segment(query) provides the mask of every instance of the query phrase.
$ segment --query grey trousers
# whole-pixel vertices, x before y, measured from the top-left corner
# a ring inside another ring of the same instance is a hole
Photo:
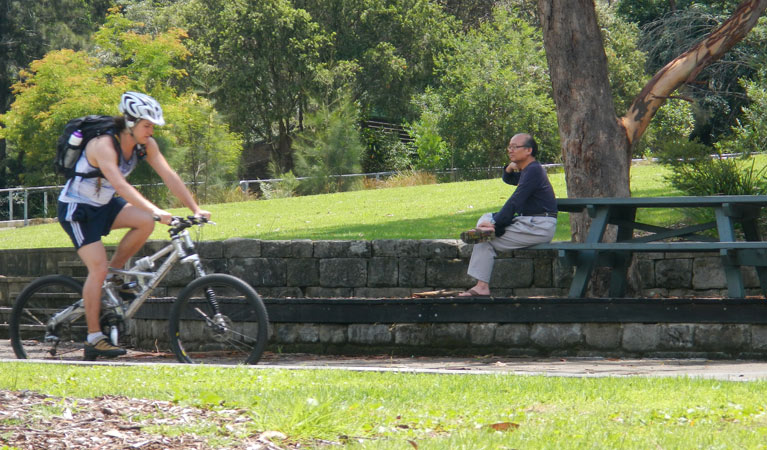
[[[506,228],[506,232],[500,237],[496,237],[490,241],[479,243],[474,245],[469,263],[468,274],[477,280],[489,283],[493,268],[496,251],[518,249],[541,243],[547,243],[552,240],[556,230],[557,218],[548,217],[518,216],[511,225]],[[487,213],[480,218],[477,223],[490,221],[491,213]]]

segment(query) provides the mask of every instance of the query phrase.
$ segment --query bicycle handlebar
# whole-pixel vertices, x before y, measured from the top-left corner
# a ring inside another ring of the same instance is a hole
[[[211,224],[215,225],[215,222],[209,220],[203,217],[193,216],[191,215],[186,217],[178,216],[172,216],[171,219],[169,233],[173,235],[177,234],[183,230],[192,226],[201,226],[205,224]],[[152,216],[155,221],[160,221],[160,216]]]

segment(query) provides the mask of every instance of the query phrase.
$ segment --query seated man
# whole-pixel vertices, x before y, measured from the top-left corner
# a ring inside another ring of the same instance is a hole
[[[502,178],[505,183],[518,186],[499,212],[485,214],[478,220],[476,228],[463,233],[460,238],[465,242],[475,244],[469,264],[468,274],[477,280],[476,285],[458,296],[490,296],[489,283],[497,250],[508,250],[522,248],[551,241],[556,231],[557,204],[555,195],[545,170],[536,159],[537,151],[537,142],[528,134],[517,134],[511,138],[507,149],[510,161],[504,169]]]

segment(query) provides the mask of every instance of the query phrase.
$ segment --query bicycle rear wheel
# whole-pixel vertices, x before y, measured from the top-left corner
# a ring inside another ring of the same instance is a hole
[[[210,274],[194,280],[179,295],[172,308],[169,321],[170,346],[180,362],[208,364],[255,364],[259,360],[268,340],[268,318],[266,309],[260,297],[252,287],[238,278],[224,274]],[[218,304],[218,315],[214,306]]]
[[[61,323],[54,329],[47,329],[48,322],[54,315],[72,305],[82,298],[82,284],[71,277],[60,275],[52,275],[38,278],[24,288],[16,299],[12,309],[9,326],[11,344],[17,357],[21,359],[82,359],[82,352],[87,335],[87,329],[84,314],[70,322]]]

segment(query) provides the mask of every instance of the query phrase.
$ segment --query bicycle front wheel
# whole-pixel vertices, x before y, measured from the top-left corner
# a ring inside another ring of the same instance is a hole
[[[10,340],[15,354],[19,359],[82,359],[82,352],[87,335],[87,328],[84,315],[73,315],[70,320],[63,321],[54,327],[49,326],[52,317],[82,299],[82,284],[71,277],[60,275],[51,275],[39,278],[27,285],[17,297],[13,306],[9,323]]]
[[[260,297],[252,287],[238,278],[224,274],[210,274],[195,280],[182,290],[172,307],[169,324],[170,346],[180,362],[210,364],[255,364],[259,360],[268,341],[268,318],[266,309]]]

